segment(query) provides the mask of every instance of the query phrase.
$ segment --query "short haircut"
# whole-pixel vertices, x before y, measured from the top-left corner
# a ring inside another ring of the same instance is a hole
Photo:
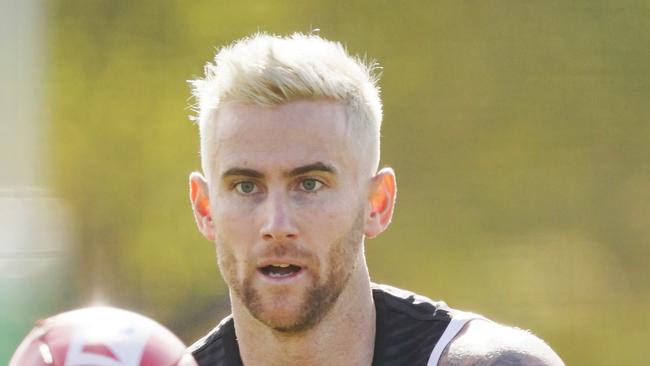
[[[220,106],[228,101],[273,106],[300,99],[321,99],[339,101],[344,105],[349,125],[365,145],[363,154],[368,160],[369,174],[373,174],[379,165],[379,145],[382,116],[382,106],[379,94],[377,64],[349,55],[344,46],[337,42],[327,40],[317,35],[296,33],[286,37],[260,33],[244,38],[220,49],[215,56],[214,63],[207,63],[204,69],[206,77],[190,81],[197,104],[195,108],[200,132],[202,169],[207,176],[210,172],[208,159],[214,155],[215,145],[214,126]]]

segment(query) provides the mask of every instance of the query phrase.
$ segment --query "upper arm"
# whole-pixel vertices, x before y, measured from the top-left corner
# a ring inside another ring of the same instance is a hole
[[[543,341],[529,332],[516,328],[508,327],[484,320],[475,320],[468,323],[453,341],[447,346],[440,359],[438,365],[445,366],[564,366],[564,364],[556,353]]]

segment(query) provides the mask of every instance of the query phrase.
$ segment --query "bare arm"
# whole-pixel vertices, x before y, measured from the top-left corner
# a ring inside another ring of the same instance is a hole
[[[438,364],[440,366],[564,366],[564,364],[556,353],[545,343],[541,339],[526,331],[520,329],[508,327],[487,321],[477,320],[469,323],[450,344],[443,354]]]

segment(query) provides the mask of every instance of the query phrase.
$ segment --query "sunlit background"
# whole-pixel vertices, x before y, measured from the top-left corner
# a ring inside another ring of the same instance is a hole
[[[202,74],[202,68],[219,46],[260,30],[281,34],[319,29],[322,36],[345,43],[351,52],[377,59],[384,68],[381,84],[384,99],[383,164],[396,168],[400,194],[394,223],[382,237],[366,242],[372,279],[411,289],[459,308],[479,312],[498,321],[532,330],[547,341],[569,365],[650,365],[650,264],[650,4],[646,1],[590,0],[568,1],[254,1],[1,0],[0,17],[0,118],[0,364],[4,364],[37,318],[98,302],[134,310],[159,320],[189,344],[212,328],[228,311],[226,291],[216,266],[213,247],[196,232],[188,201],[187,174],[199,169],[197,129],[190,121],[188,80]]]

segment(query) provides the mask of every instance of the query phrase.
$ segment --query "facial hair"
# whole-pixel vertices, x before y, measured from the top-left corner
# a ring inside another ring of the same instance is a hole
[[[266,315],[265,306],[258,291],[253,285],[253,275],[244,276],[243,282],[238,280],[235,255],[227,249],[221,251],[220,268],[223,276],[233,293],[242,302],[253,317],[273,330],[285,334],[292,334],[304,332],[316,326],[331,310],[348,283],[357,263],[357,259],[363,243],[363,227],[364,217],[363,210],[360,210],[351,228],[340,238],[330,245],[330,249],[327,256],[329,268],[324,283],[319,273],[311,273],[314,285],[308,289],[293,321],[289,323],[282,323],[276,322]],[[289,253],[298,257],[309,258],[310,254],[303,251],[292,244],[275,246],[273,253],[277,255]]]

